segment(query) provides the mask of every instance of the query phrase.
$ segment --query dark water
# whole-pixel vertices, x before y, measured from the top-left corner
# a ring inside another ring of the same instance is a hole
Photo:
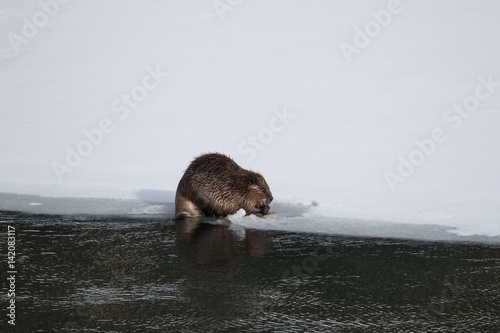
[[[16,328],[7,323],[7,260],[3,260],[1,332],[334,332],[500,332],[500,247],[496,245],[437,243],[401,240],[359,238],[236,229],[221,224],[174,223],[160,218],[140,219],[117,217],[55,216],[2,212],[0,218],[2,258],[7,258],[7,226],[16,227]]]

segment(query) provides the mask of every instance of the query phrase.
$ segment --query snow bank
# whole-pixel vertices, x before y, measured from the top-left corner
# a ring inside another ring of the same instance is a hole
[[[12,200],[14,194],[61,198],[132,200],[133,204],[109,209],[114,213],[127,213],[141,201],[171,202],[177,183],[192,157],[214,150],[231,155],[241,166],[264,173],[280,208],[316,201],[319,206],[311,208],[319,223],[310,227],[333,233],[347,232],[355,227],[350,221],[380,221],[410,225],[438,225],[459,235],[500,236],[500,224],[497,206],[500,196],[500,155],[496,146],[500,139],[500,43],[495,33],[500,27],[498,2],[488,1],[478,3],[471,0],[430,2],[388,1],[353,3],[288,1],[212,2],[184,1],[174,4],[161,1],[103,1],[68,2],[46,0],[5,3],[0,12],[2,19],[0,50],[0,100],[2,112],[0,150],[0,191]],[[0,209],[25,210],[36,206],[5,199],[0,202]],[[381,236],[392,233],[382,222],[369,222],[377,226],[366,231]],[[286,219],[273,221],[275,227],[287,229]]]

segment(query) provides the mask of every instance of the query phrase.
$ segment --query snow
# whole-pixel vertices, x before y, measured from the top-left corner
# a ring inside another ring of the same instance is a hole
[[[245,216],[238,222],[256,228],[350,234],[370,233],[374,236],[389,236],[400,227],[410,239],[415,226],[437,225],[456,235],[500,236],[498,205],[500,197],[500,155],[496,146],[500,139],[500,55],[498,1],[449,0],[436,2],[394,1],[373,1],[362,3],[319,1],[146,1],[3,1],[0,12],[0,104],[2,112],[0,150],[0,209],[76,213],[75,209],[63,210],[72,197],[91,204],[81,204],[79,213],[170,214],[160,203],[171,203],[178,182],[189,162],[200,153],[216,151],[230,155],[243,167],[263,173],[276,199],[271,208],[277,214],[258,221]],[[285,213],[314,201],[318,203],[299,216]]]

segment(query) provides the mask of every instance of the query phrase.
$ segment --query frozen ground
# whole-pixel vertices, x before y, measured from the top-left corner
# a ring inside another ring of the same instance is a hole
[[[422,234],[415,227],[433,225],[457,235],[499,236],[500,162],[500,78],[499,3],[495,1],[372,1],[361,4],[335,1],[147,1],[0,1],[0,106],[2,111],[0,150],[0,208],[37,212],[144,214],[171,213],[161,205],[171,202],[179,179],[193,156],[214,150],[231,155],[241,166],[264,173],[276,199],[275,215],[261,221],[243,217],[238,223],[256,228],[395,236],[399,229],[403,236],[434,239],[432,228]],[[317,205],[291,219],[278,218],[314,201]]]

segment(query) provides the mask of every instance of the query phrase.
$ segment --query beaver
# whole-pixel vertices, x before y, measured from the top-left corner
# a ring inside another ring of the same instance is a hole
[[[225,216],[236,213],[239,209],[243,208],[247,214],[268,214],[273,197],[267,183],[261,174],[242,168],[228,156],[218,153],[209,153],[196,157],[187,168],[178,185],[175,198],[175,219],[206,216],[211,217]]]

